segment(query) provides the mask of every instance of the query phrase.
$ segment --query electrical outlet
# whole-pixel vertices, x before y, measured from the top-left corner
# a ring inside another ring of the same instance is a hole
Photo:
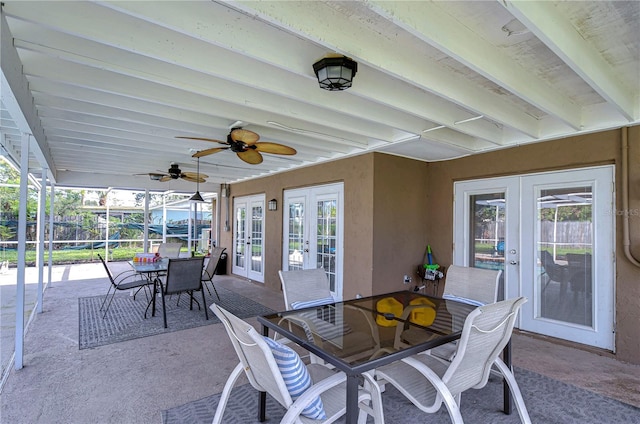
[[[406,284],[408,284],[412,282],[412,278],[409,276],[408,275],[404,275],[403,283]]]

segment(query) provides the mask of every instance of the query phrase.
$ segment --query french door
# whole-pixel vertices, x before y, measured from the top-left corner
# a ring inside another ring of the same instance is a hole
[[[504,283],[501,292],[504,297],[527,296],[528,302],[523,305],[519,325],[521,329],[610,350],[614,350],[614,239],[613,166],[582,169],[460,182],[455,184],[454,231],[454,264],[503,270]]]
[[[264,224],[265,196],[264,194],[252,196],[234,198],[234,219],[233,254],[232,273],[255,281],[264,283]]]
[[[332,184],[284,191],[283,232],[283,270],[292,270],[324,268],[330,281],[332,295],[338,300],[342,300],[342,257],[343,235],[343,183]]]

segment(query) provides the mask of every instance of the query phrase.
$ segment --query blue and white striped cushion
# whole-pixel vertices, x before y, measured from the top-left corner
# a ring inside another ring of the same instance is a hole
[[[316,299],[306,301],[297,301],[291,303],[291,308],[295,310],[315,306],[320,306],[333,303],[336,301],[330,296],[326,298]]]
[[[270,347],[281,374],[291,397],[294,402],[299,397],[312,385],[311,379],[306,367],[297,353],[287,346],[275,341],[268,337],[264,337],[265,341]],[[312,419],[326,419],[326,416],[321,398],[318,397],[302,410],[302,415]]]

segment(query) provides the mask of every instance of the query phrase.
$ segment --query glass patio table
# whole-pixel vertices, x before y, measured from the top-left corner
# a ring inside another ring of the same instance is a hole
[[[274,313],[256,318],[262,325],[263,335],[267,336],[270,329],[295,343],[347,375],[346,423],[356,423],[358,414],[357,397],[360,375],[365,372],[458,339],[462,331],[453,331],[452,320],[463,320],[476,307],[458,301],[434,297],[412,291],[401,291],[334,303],[320,306]],[[265,421],[266,393],[260,392],[259,421]],[[403,320],[403,312],[408,305],[422,305],[414,310]],[[510,413],[510,398],[505,397],[505,412]],[[506,366],[511,366],[509,356],[505,355]],[[412,334],[406,340],[402,334]]]
[[[154,289],[152,298],[149,303],[145,312],[145,318],[149,306],[152,306],[152,316],[155,316],[156,304],[156,294],[158,291],[158,284],[161,284],[159,277],[160,273],[166,273],[168,269],[169,260],[167,257],[154,262],[139,262],[131,260],[127,262],[137,273],[145,275],[149,280],[153,282]]]

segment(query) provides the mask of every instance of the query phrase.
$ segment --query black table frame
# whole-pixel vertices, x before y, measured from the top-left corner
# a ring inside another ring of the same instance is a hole
[[[316,307],[301,309],[256,317],[262,327],[263,336],[268,336],[270,329],[282,335],[342,371],[347,375],[347,398],[346,423],[356,423],[358,416],[358,404],[357,406],[359,380],[362,373],[397,361],[401,359],[436,347],[450,342],[459,339],[461,335],[461,331],[442,336],[414,346],[409,347],[387,355],[355,365],[350,364],[335,356],[321,347],[296,334],[286,327],[277,325],[270,321],[267,317],[276,315],[282,317],[300,312],[316,310]],[[504,381],[504,413],[511,414],[511,394],[505,379]],[[258,417],[261,422],[265,421],[266,392],[260,392],[259,399],[259,410]],[[406,291],[390,293],[382,297],[411,294],[438,301],[443,299],[419,293]],[[509,343],[503,352],[503,359],[507,367],[511,368],[511,352]],[[380,295],[366,298],[354,299],[350,301],[336,302],[331,305],[339,305],[355,303],[381,297]]]
[[[146,275],[149,280],[153,282],[153,290],[152,297],[145,311],[145,317],[150,305],[152,308],[152,316],[155,316],[156,308],[156,296],[158,292],[158,286],[160,286],[160,293],[162,293],[162,284],[159,278],[159,274],[168,270],[169,259],[162,259],[155,262],[139,262],[129,261],[129,265],[133,268],[135,272]]]

